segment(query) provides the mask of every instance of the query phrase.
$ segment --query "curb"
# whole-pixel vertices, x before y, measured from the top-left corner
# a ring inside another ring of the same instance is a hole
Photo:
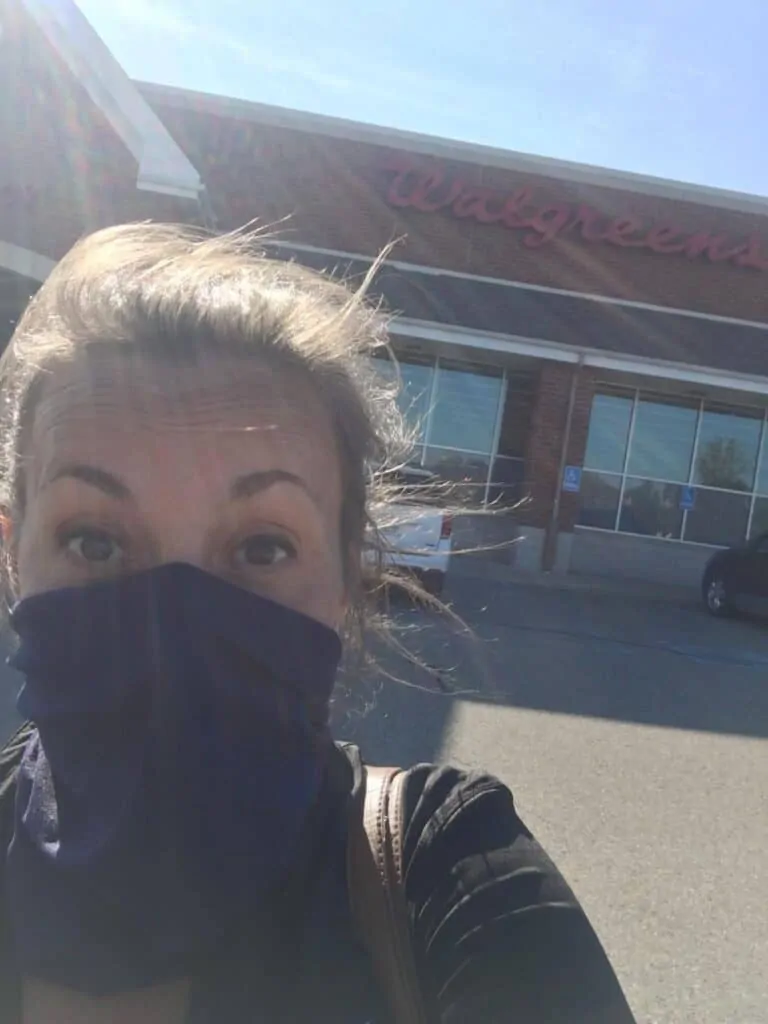
[[[452,580],[468,579],[512,585],[620,596],[627,598],[670,602],[680,605],[698,605],[700,601],[698,588],[676,584],[667,585],[632,579],[619,579],[595,575],[535,572],[459,556],[452,559],[447,579],[448,589]]]

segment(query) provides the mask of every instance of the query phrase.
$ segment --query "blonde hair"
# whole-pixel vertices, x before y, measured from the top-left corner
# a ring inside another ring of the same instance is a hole
[[[340,526],[346,580],[353,596],[352,621],[363,624],[363,596],[360,551],[374,525],[371,510],[380,498],[381,470],[402,460],[409,444],[392,389],[371,371],[369,355],[388,343],[384,318],[364,298],[376,265],[356,291],[292,262],[267,258],[260,248],[263,238],[251,232],[214,236],[188,226],[142,223],[106,228],[83,239],[61,260],[30,303],[0,361],[2,447],[0,451],[0,501],[13,521],[23,519],[25,500],[23,456],[36,409],[50,375],[88,346],[129,346],[155,359],[192,360],[209,352],[238,353],[299,374],[311,383],[331,417],[338,448],[343,487],[343,506]],[[7,552],[0,585],[9,599],[14,591],[12,552]]]

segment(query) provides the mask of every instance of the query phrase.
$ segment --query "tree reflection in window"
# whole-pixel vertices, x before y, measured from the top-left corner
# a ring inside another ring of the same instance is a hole
[[[697,480],[701,485],[731,490],[749,490],[751,486],[751,478],[754,472],[754,457],[750,458],[744,450],[740,442],[733,438],[718,437],[705,442],[701,445],[697,458]]]
[[[730,490],[745,491],[751,490],[754,480],[761,426],[761,417],[705,408],[702,417],[696,461],[695,482],[705,486]]]

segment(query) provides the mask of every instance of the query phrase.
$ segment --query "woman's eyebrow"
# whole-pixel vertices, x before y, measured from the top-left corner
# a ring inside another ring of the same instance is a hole
[[[300,488],[309,494],[309,488],[301,477],[293,473],[279,469],[271,469],[248,473],[237,477],[231,486],[230,493],[233,500],[239,500],[246,499],[264,491],[278,483],[289,483]]]
[[[75,479],[95,488],[110,497],[122,501],[129,500],[132,496],[129,487],[115,475],[103,469],[85,464],[71,463],[59,467],[44,483],[44,487],[52,484],[63,478]]]

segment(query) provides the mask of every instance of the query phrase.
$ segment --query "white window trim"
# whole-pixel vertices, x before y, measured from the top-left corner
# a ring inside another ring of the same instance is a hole
[[[574,364],[581,362],[585,366],[702,386],[743,391],[755,394],[768,394],[768,377],[734,372],[676,362],[635,357],[555,342],[541,338],[469,330],[462,327],[396,315],[391,318],[389,329],[393,336],[430,341],[492,353],[509,354]],[[607,306],[625,307],[761,330],[765,332],[768,346],[768,323],[702,312],[697,310],[665,306],[554,287],[488,277],[391,259],[385,265],[407,272],[494,284],[513,289],[573,297]],[[279,249],[325,255],[335,258],[373,263],[370,255],[323,248],[302,243],[270,240],[267,245]]]
[[[756,328],[768,331],[768,321],[757,321],[705,312],[688,308],[669,306],[558,287],[471,273],[390,258],[386,258],[384,266],[429,277],[434,276],[496,285],[512,289],[577,298],[605,305],[639,309],[690,318]],[[264,243],[269,247],[322,255],[338,259],[373,264],[372,255],[319,247],[304,243],[271,239]]]
[[[0,267],[26,278],[43,282],[55,266],[55,261],[46,256],[6,241],[0,240]]]
[[[625,475],[628,480],[656,483],[667,486],[692,487],[698,490],[732,494],[749,498],[752,496],[768,498],[768,495],[751,490],[739,490],[700,484],[689,481],[685,482],[640,474],[624,474],[619,471],[602,470],[589,467],[583,467],[583,473],[619,478]]]
[[[489,332],[471,332],[458,327],[402,317],[395,317],[390,324],[390,333],[395,336],[431,341],[464,348],[525,356],[576,365],[582,356],[584,366],[709,387],[742,391],[755,394],[768,395],[768,377],[747,375],[711,368],[697,368],[684,364],[606,353],[602,351],[516,335],[501,335]]]

